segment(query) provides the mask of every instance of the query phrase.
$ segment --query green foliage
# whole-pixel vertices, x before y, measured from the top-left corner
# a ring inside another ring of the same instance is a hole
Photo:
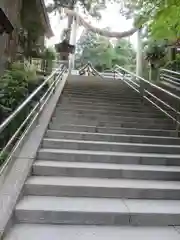
[[[124,11],[125,15],[128,16],[133,17],[135,20],[136,25],[141,26],[147,26],[149,31],[151,35],[154,39],[167,39],[171,41],[172,41],[176,40],[179,36],[180,32],[180,0],[124,0],[124,7],[125,5]]]
[[[126,66],[134,63],[135,56],[135,52],[132,47],[132,46],[127,40],[123,39],[122,39],[118,41],[113,44],[110,42],[108,38],[100,36],[90,32],[86,32],[81,38],[78,43],[77,48],[77,55],[76,59],[78,59],[83,64],[88,62],[89,61],[99,70],[101,71],[106,69],[110,69],[116,64],[123,66]]]
[[[43,54],[43,58],[46,60],[55,60],[56,58],[56,52],[54,48],[48,47],[50,48],[46,48]]]
[[[62,9],[63,7],[71,9],[71,10],[75,8],[75,6],[79,5],[87,14],[87,12],[93,17],[94,17],[99,20],[101,17],[100,10],[105,9],[106,7],[106,1],[104,0],[53,0],[54,3],[53,4],[49,4],[48,8],[48,12],[57,11],[57,9],[60,14],[61,20],[62,18]],[[62,40],[66,38],[69,42],[70,37],[71,27],[73,19],[71,16],[68,16],[68,21],[67,28],[64,29],[62,35]]]
[[[29,1],[27,1],[23,0],[22,3],[20,15],[21,24],[24,30],[20,32],[19,37],[19,43],[21,46],[24,52],[24,56],[28,59],[32,57],[39,57],[41,52],[41,49],[38,43],[39,37],[44,35],[45,31],[41,16],[42,14],[36,3],[37,2],[33,0]]]
[[[92,12],[94,13],[100,10],[105,7],[106,0],[79,0],[81,1],[73,0],[53,0],[54,2],[54,4],[50,4],[48,8],[50,12],[56,9],[63,7],[67,7],[71,9],[73,9],[76,4],[79,3],[81,6],[82,7],[89,12],[90,10],[91,12],[93,6],[93,10]]]
[[[54,59],[55,61],[56,57],[56,52],[54,48],[46,48],[43,53],[43,68],[46,73],[49,74],[52,72],[53,62]]]
[[[28,62],[24,63],[17,62],[12,64],[8,70],[4,74],[0,79],[0,123],[12,113],[34,90],[41,82],[39,80],[36,74],[36,68]],[[5,130],[1,133],[0,138],[0,150],[7,142],[23,121],[28,114],[30,110],[34,105],[36,101],[40,98],[42,93],[40,93],[38,97],[29,103],[27,107],[20,112],[17,116]],[[4,158],[4,156],[0,161],[1,163]],[[42,92],[45,90],[43,88]]]
[[[149,61],[151,65],[155,67],[155,64],[158,68],[159,67],[163,64],[164,57],[165,57],[167,52],[166,47],[166,42],[162,41],[158,41],[150,40],[146,43],[145,50],[145,58]]]

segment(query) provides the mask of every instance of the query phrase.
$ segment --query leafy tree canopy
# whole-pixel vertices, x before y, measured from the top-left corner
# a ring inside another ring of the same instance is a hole
[[[85,31],[81,38],[80,39],[77,45],[77,50],[76,59],[77,59],[84,64],[90,61],[98,70],[101,70],[110,69],[116,64],[126,67],[135,63],[135,52],[132,46],[126,39],[122,39],[114,42],[114,44],[111,43],[108,38],[100,36],[96,34],[89,32]]]
[[[171,41],[173,41],[177,39],[180,35],[180,0],[121,0],[125,2],[124,3],[122,11],[127,17],[131,17],[133,16],[136,20],[136,24],[139,26],[143,25],[147,27],[150,34],[154,39],[167,39]]]

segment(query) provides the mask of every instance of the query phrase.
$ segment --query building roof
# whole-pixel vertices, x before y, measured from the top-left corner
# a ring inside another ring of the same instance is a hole
[[[0,21],[1,29],[1,33],[6,32],[8,34],[10,34],[13,30],[14,29],[13,26],[6,15],[2,9],[1,7],[0,10]]]
[[[54,36],[54,34],[52,30],[49,17],[47,11],[44,0],[38,0],[39,5],[42,9],[42,14],[41,16],[43,24],[45,29],[45,33],[46,37],[50,38],[50,37]]]

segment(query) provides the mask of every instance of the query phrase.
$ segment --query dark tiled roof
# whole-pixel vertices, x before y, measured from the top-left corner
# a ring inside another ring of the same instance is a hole
[[[55,35],[54,34],[52,30],[49,18],[45,4],[44,0],[38,0],[40,4],[41,8],[42,7],[44,19],[44,22],[46,26],[45,25],[46,33],[47,37],[51,37]]]
[[[2,33],[2,31],[8,33],[6,34],[10,34],[13,30],[14,29],[13,26],[6,15],[2,9],[1,7],[0,10],[0,25],[3,27],[1,31]]]

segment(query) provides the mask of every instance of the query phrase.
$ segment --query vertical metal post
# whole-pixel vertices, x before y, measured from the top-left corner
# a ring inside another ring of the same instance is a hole
[[[142,64],[143,56],[143,52],[142,54],[143,50],[142,42],[141,31],[143,30],[139,29],[137,32],[137,47],[136,62],[136,75],[140,77],[142,77],[142,68],[143,62]],[[143,100],[144,94],[144,84],[140,79],[139,85],[140,83],[140,88],[139,90],[142,97],[142,101]],[[139,81],[138,77],[136,80]]]

